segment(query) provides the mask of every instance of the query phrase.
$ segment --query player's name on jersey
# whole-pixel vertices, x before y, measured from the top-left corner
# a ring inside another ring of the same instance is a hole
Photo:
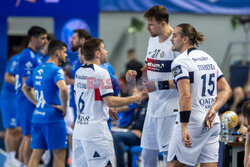
[[[204,61],[208,60],[208,57],[201,57],[197,58],[192,58],[192,60],[196,62],[197,61]]]
[[[197,65],[199,70],[201,71],[204,70],[215,70],[215,66],[212,64],[207,64],[203,65]]]
[[[211,107],[215,101],[217,99],[213,98],[203,98],[199,100],[200,105],[204,107],[205,108],[211,108]]]

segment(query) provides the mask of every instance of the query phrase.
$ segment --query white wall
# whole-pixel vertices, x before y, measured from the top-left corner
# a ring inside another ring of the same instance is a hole
[[[110,60],[109,61],[113,66],[115,70],[117,76],[124,71],[124,65],[126,62],[126,54],[127,50],[135,46],[136,48],[138,59],[142,62],[144,62],[147,46],[149,36],[146,30],[146,24],[143,32],[136,34],[136,43],[133,42],[134,37],[126,31],[132,17],[136,17],[141,20],[144,20],[143,13],[101,13],[100,16],[99,26],[100,24],[99,30],[100,38],[104,39],[106,49],[109,51]],[[224,56],[229,42],[234,41],[239,41],[245,39],[243,28],[240,26],[237,30],[233,31],[230,22],[231,16],[223,15],[205,15],[183,14],[170,14],[170,23],[172,28],[181,23],[191,23],[198,31],[203,33],[206,37],[204,44],[200,48],[208,53],[216,60],[219,65],[221,65]],[[234,51],[237,53],[241,53],[242,47],[235,47]],[[234,59],[239,59],[240,57],[235,56]]]

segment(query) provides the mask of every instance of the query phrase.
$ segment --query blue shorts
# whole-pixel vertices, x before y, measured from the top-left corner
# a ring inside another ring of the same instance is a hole
[[[65,122],[57,122],[53,123],[44,124],[40,123],[32,123],[32,127],[31,131],[32,135],[31,142],[31,148],[34,149],[47,149],[51,150],[67,148],[67,135],[66,126]]]
[[[1,110],[3,125],[5,129],[9,128],[13,128],[17,127],[16,109],[17,104],[16,95],[15,93],[6,93],[2,92],[1,95]]]
[[[20,123],[20,127],[21,125],[23,135],[26,136],[31,134],[31,122],[33,113],[35,109],[35,105],[29,101],[26,97],[22,97],[22,95],[18,95],[18,112]]]

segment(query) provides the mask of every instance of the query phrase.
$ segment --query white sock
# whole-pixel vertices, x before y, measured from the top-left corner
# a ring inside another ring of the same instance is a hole
[[[48,165],[51,157],[50,152],[49,150],[46,150],[43,155],[42,158],[42,159],[44,163],[44,164]]]
[[[10,153],[9,151],[10,157],[10,159],[13,160],[15,159],[16,151],[11,151]]]
[[[21,162],[20,161],[18,167],[24,167],[24,164]]]

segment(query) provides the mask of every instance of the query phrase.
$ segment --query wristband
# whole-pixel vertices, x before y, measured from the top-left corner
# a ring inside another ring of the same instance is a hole
[[[137,79],[141,78],[142,74],[142,71],[140,69],[135,71],[137,72],[136,79]]]
[[[180,122],[183,123],[188,123],[189,121],[190,116],[191,112],[192,111],[180,111]]]
[[[158,89],[161,90],[165,90],[169,89],[169,81],[158,81]]]

